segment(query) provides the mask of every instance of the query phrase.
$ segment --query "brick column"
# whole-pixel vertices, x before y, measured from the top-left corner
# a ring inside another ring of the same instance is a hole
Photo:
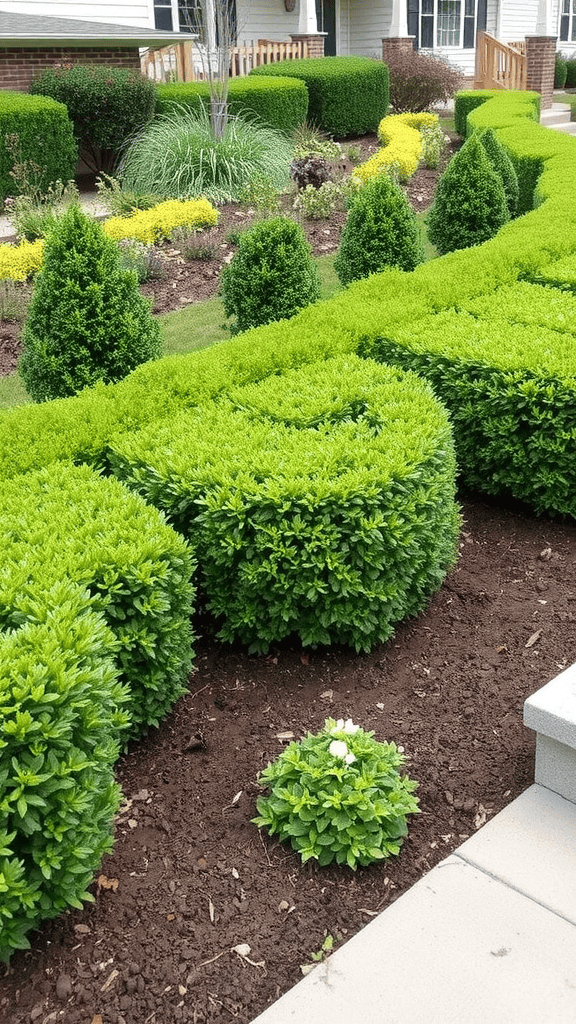
[[[382,59],[385,64],[388,59],[393,57],[398,54],[414,52],[414,45],[415,37],[387,38],[382,39]]]
[[[527,90],[539,92],[542,98],[541,103],[541,109],[548,109],[552,107],[553,99],[555,57],[556,42],[557,36],[541,36],[531,35],[526,37],[526,86]]]
[[[309,34],[290,34],[291,41],[295,43],[300,42],[307,45],[309,58],[324,57],[324,40],[327,33],[313,33]]]

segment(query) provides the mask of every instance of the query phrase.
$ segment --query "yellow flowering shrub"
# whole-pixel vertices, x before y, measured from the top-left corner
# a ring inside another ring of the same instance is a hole
[[[388,116],[380,122],[377,132],[382,148],[366,162],[355,169],[352,180],[362,184],[384,173],[396,173],[402,182],[407,180],[415,173],[423,153],[423,141],[420,133],[422,129],[437,127],[438,123],[438,115],[426,112],[421,113],[407,113]]]
[[[23,281],[39,271],[42,263],[44,240],[40,239],[34,242],[23,242],[16,246],[6,243],[0,244],[0,280],[7,279],[15,281]]]
[[[438,115],[430,112],[423,112],[417,113],[407,112],[391,117],[384,118],[378,129],[378,135],[380,130],[380,126],[391,120],[396,120],[406,124],[410,127],[420,131],[424,128],[431,128],[437,126],[439,120]]]
[[[109,237],[115,240],[130,238],[148,244],[168,238],[173,228],[183,225],[200,228],[217,224],[219,213],[205,198],[194,200],[170,200],[160,203],[151,209],[139,212],[127,218],[113,217],[104,222],[104,230]]]

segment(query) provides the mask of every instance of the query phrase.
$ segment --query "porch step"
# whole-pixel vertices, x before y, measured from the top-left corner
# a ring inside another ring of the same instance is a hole
[[[554,102],[551,107],[541,112],[540,122],[543,126],[554,127],[556,128],[558,125],[571,123],[571,107],[567,104]]]
[[[576,122],[567,122],[569,123],[563,123],[550,125],[548,126],[566,135],[576,135]]]

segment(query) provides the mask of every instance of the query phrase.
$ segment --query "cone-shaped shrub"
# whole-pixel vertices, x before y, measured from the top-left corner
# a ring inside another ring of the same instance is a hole
[[[401,188],[383,173],[364,185],[353,200],[342,236],[340,248],[335,260],[335,269],[342,284],[347,285],[351,282],[392,267],[410,271],[425,260],[415,216]]]
[[[478,136],[472,135],[454,157],[439,181],[435,200],[428,217],[428,237],[440,254],[466,248],[483,242],[493,237],[504,223],[510,219],[502,182],[492,167]]]
[[[479,132],[480,140],[493,169],[499,175],[503,186],[510,218],[514,218],[517,214],[519,193],[518,179],[516,171],[506,150],[491,127]]]
[[[301,228],[293,220],[280,217],[263,221],[242,235],[237,253],[222,275],[222,295],[226,316],[237,316],[231,332],[237,333],[251,328],[294,316],[298,311],[320,298],[320,283],[317,268]]]
[[[100,225],[83,214],[78,207],[72,207],[60,221],[47,240],[42,271],[38,278],[24,332],[24,352],[20,365],[21,374],[30,395],[36,402],[72,395],[100,380],[109,383],[119,381],[141,363],[159,356],[161,351],[159,323],[152,318],[147,301],[139,294],[135,273],[121,269],[119,250],[113,241],[106,237]]]

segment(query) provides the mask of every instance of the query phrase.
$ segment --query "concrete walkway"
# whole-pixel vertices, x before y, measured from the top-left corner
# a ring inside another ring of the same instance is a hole
[[[253,1024],[483,1024],[576,1024],[576,665],[572,667],[525,702],[525,722],[537,730],[536,784],[527,790],[395,902],[256,1019]]]

